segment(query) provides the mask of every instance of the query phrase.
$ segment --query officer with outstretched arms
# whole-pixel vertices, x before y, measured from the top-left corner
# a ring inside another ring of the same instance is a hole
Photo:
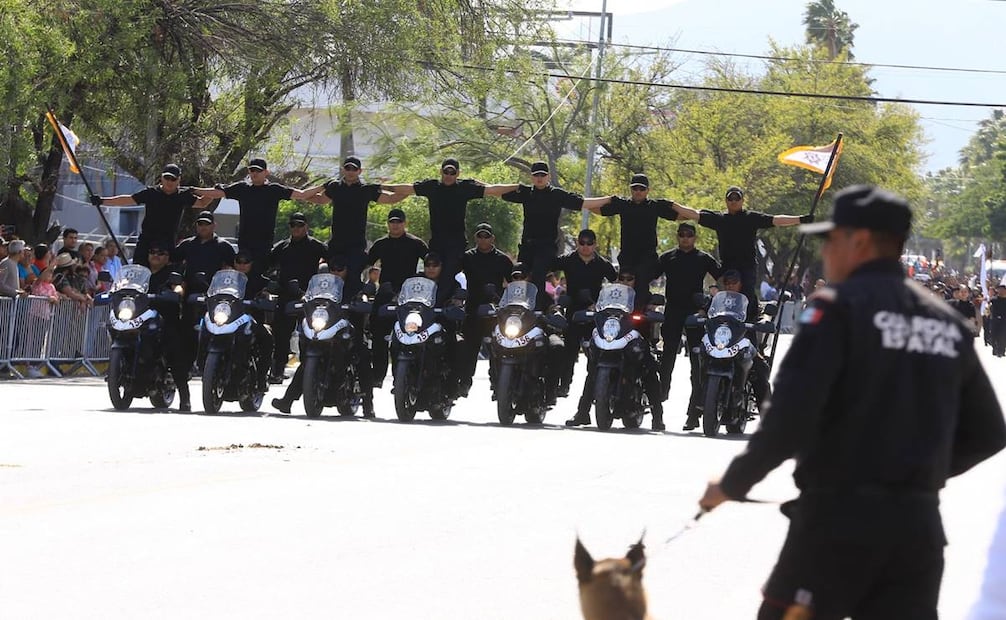
[[[760,428],[718,482],[711,482],[699,503],[707,511],[730,499],[743,501],[752,487],[785,460],[795,457],[794,479],[801,495],[782,509],[792,522],[777,563],[766,584],[758,618],[874,618],[935,619],[943,566],[944,535],[939,509],[939,493],[948,478],[963,473],[1006,447],[1006,427],[1000,405],[976,354],[967,323],[954,311],[905,275],[899,259],[911,226],[911,210],[905,199],[878,188],[856,185],[836,194],[830,221],[800,227],[804,233],[821,235],[825,276],[830,285],[815,292],[799,319],[798,330],[776,376],[774,392]]]

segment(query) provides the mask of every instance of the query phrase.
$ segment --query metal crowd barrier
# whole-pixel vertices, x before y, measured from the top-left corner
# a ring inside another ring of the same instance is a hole
[[[779,331],[783,334],[789,334],[793,333],[796,321],[798,306],[802,306],[802,302],[798,303],[793,301],[787,301],[782,304],[781,311],[780,326]]]
[[[6,369],[20,379],[33,368],[40,371],[45,366],[50,376],[61,376],[72,373],[82,368],[95,377],[101,374],[93,364],[108,361],[111,344],[107,330],[108,306],[85,308],[73,301],[64,299],[54,304],[46,297],[29,296],[15,299],[0,297],[0,370]]]

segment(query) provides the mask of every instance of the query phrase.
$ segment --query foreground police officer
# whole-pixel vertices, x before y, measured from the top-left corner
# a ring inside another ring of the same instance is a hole
[[[830,221],[802,227],[803,232],[825,235],[822,251],[827,286],[814,294],[799,320],[799,329],[779,370],[769,410],[743,453],[734,459],[719,483],[711,482],[699,505],[706,511],[729,499],[743,499],[754,484],[789,457],[797,458],[794,478],[802,494],[783,508],[792,523],[777,564],[766,585],[758,618],[936,618],[945,542],[939,511],[939,492],[948,477],[961,474],[1006,446],[1003,414],[975,352],[967,325],[952,309],[906,277],[898,260],[912,223],[908,202],[886,191],[866,186],[853,186],[836,195]]]

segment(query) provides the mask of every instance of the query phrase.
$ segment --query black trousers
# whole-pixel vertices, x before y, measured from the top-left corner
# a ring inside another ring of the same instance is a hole
[[[481,348],[483,343],[483,339],[491,334],[493,321],[468,313],[462,325],[462,332],[464,339],[459,348],[458,377],[460,385],[467,387],[471,386]]]
[[[764,600],[757,617],[761,620],[783,619],[789,609],[800,604],[810,608],[814,620],[837,620],[850,617],[856,620],[887,620],[895,618],[918,620],[936,619],[939,590],[944,566],[943,555],[944,537],[935,493],[930,499],[845,494],[819,498],[805,496],[783,506],[791,518],[791,525],[776,565],[763,590]]]
[[[367,265],[368,259],[366,252],[362,250],[355,250],[343,251],[338,248],[334,248],[330,242],[329,247],[329,266],[331,267],[334,262],[341,262],[345,264],[347,268],[346,279],[344,285],[343,300],[350,300],[358,294],[363,288],[362,276],[363,270]],[[304,282],[300,285],[304,286]]]
[[[756,270],[753,268],[739,269],[741,273],[741,292],[748,300],[748,305],[746,322],[753,323],[757,321],[760,315],[759,306],[759,300],[756,291]],[[724,270],[730,267],[724,266]]]
[[[272,374],[277,375],[282,375],[289,359],[291,337],[297,325],[297,318],[286,315],[283,311],[289,300],[281,298],[279,304],[279,309],[273,316],[272,330],[275,339],[273,351]]]
[[[519,247],[518,261],[523,263],[526,269],[530,270],[530,281],[538,288],[537,310],[545,310],[554,302],[545,289],[545,283],[546,277],[551,268],[556,256],[556,247],[555,242],[539,241],[530,241],[522,241]]]
[[[1006,317],[990,317],[991,327],[990,325],[991,343],[993,355],[1002,356],[1006,353]]]
[[[688,345],[691,371],[690,379],[692,388],[689,403],[689,408],[698,404],[701,380],[700,360],[698,348],[701,346],[702,330],[697,328],[687,329],[683,328],[687,317],[695,313],[685,309],[677,309],[669,307],[665,309],[664,320],[661,326],[661,333],[663,341],[663,351],[660,372],[661,394],[664,401],[668,398],[671,378],[676,361],[680,346],[682,330],[684,330]]]
[[[648,303],[650,296],[650,291],[649,287],[652,280],[656,277],[658,264],[658,260],[656,255],[643,256],[634,256],[623,251],[619,255],[619,268],[625,267],[629,267],[633,269],[636,277],[634,285],[636,302],[636,306],[640,307]]]
[[[396,318],[372,316],[370,320],[372,363],[372,378],[375,384],[382,383],[388,372],[390,344],[387,338],[391,335]]]
[[[575,366],[578,360],[583,341],[590,337],[593,329],[593,324],[580,324],[570,323],[563,340],[563,346],[559,360],[558,378],[560,386],[564,386],[567,390],[572,383]],[[568,316],[572,317],[574,310],[570,309]]]

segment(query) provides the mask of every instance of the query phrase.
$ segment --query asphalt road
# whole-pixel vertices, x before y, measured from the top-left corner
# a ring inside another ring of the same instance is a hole
[[[759,588],[774,562],[788,523],[774,505],[725,505],[668,545],[663,542],[691,518],[706,480],[720,472],[745,441],[680,432],[687,395],[687,363],[681,359],[667,407],[669,432],[573,430],[561,424],[575,409],[575,398],[561,401],[542,427],[498,427],[482,365],[470,398],[460,401],[448,422],[397,423],[389,391],[376,396],[378,420],[342,419],[330,412],[321,420],[306,420],[298,403],[292,415],[239,414],[235,403],[218,416],[151,411],[144,399],[128,412],[112,411],[101,379],[0,382],[0,618],[282,618],[531,619],[580,617],[572,558],[577,533],[595,558],[619,555],[644,532],[649,558],[644,577],[655,618],[752,618],[760,600]],[[1006,484],[1006,457],[1000,456],[950,484],[942,496],[949,545],[940,616],[961,619],[975,596]],[[753,491],[752,496],[782,501],[795,495],[787,463]],[[1006,403],[1006,364],[982,349],[983,360]]]

